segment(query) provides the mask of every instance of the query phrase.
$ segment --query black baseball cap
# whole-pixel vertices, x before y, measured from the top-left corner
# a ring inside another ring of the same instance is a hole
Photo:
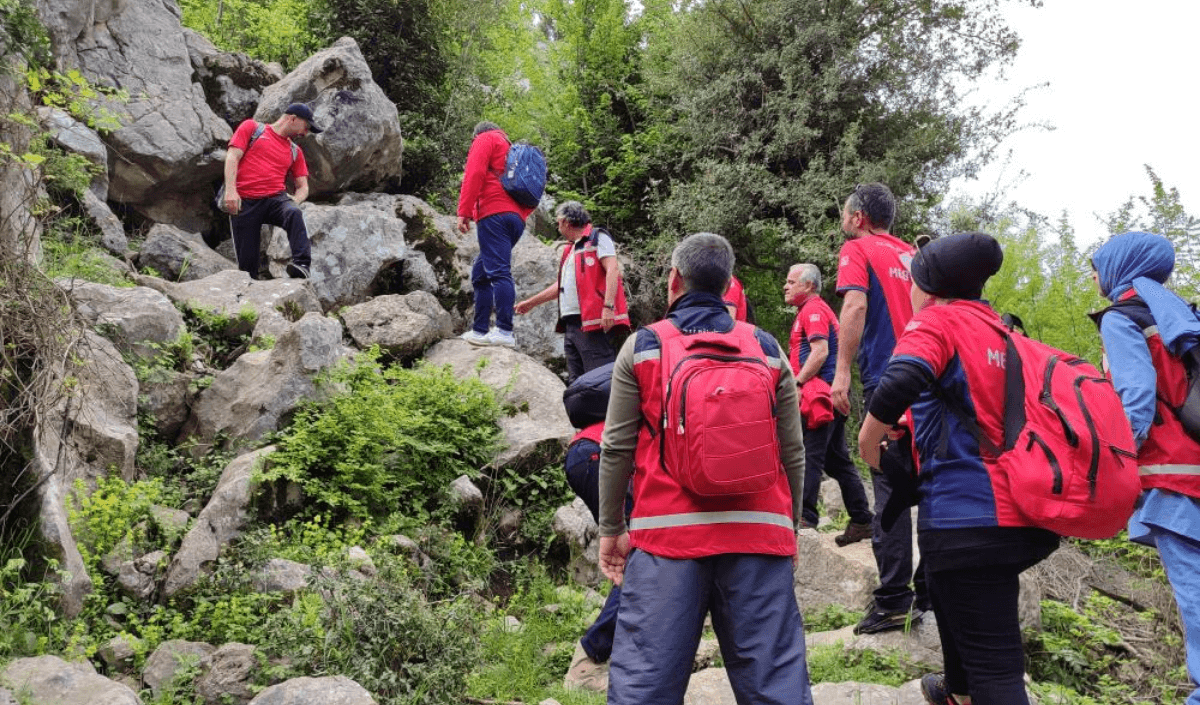
[[[314,134],[320,133],[324,130],[315,124],[312,110],[306,104],[300,103],[293,103],[287,107],[284,113],[289,115],[293,115],[299,117],[308,123],[309,131]]]

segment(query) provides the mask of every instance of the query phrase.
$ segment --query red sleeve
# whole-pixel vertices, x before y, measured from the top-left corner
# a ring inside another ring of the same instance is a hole
[[[305,157],[303,150],[297,145],[296,152],[296,158],[290,168],[290,174],[294,177],[307,177],[309,174]]]
[[[946,323],[937,316],[936,307],[928,307],[919,313],[907,324],[893,352],[892,360],[903,357],[920,360],[927,365],[935,378],[941,375],[955,354],[955,349],[951,341],[952,337],[946,327]]]
[[[801,329],[808,340],[829,339],[830,325],[836,321],[830,318],[831,311],[825,307],[817,306],[806,307],[800,322]]]
[[[485,178],[490,164],[492,140],[490,131],[476,135],[469,150],[460,192],[457,210],[458,217],[475,218],[476,206],[482,191]]]
[[[240,124],[233,134],[228,144],[229,148],[236,148],[242,150],[243,152],[247,151],[249,142],[257,125],[256,121],[250,119],[246,119]]]
[[[836,293],[843,296],[846,291],[853,290],[869,291],[869,279],[866,255],[856,240],[849,240],[843,244],[839,254],[837,286]]]

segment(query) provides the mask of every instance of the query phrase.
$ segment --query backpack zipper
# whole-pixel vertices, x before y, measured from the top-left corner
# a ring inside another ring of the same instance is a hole
[[[1058,495],[1063,493],[1063,476],[1061,468],[1056,458],[1047,444],[1034,432],[1030,431],[1028,434],[1029,440],[1027,445],[1026,452],[1031,450],[1035,442],[1039,445],[1048,459],[1053,473],[1054,479],[1052,489],[1052,493]]]
[[[1039,402],[1054,412],[1063,427],[1067,440],[1072,447],[1079,447],[1079,436],[1071,426],[1061,409],[1054,400],[1051,393],[1052,377],[1055,365],[1061,360],[1057,355],[1052,355],[1047,363],[1044,375],[1042,389],[1039,395]]]

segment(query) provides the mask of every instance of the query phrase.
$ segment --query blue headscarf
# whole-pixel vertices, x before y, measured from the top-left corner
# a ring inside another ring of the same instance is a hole
[[[1092,263],[1097,272],[1101,293],[1112,301],[1116,301],[1132,287],[1149,307],[1164,345],[1177,357],[1200,340],[1200,321],[1187,303],[1163,286],[1173,270],[1175,262],[1174,248],[1168,239],[1160,235],[1140,232],[1128,232],[1112,238],[1101,246],[1092,257]]]

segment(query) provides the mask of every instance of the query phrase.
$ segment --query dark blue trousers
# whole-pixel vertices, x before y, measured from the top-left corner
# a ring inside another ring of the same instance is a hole
[[[264,224],[283,228],[287,233],[293,263],[308,268],[311,263],[310,242],[301,209],[284,193],[257,199],[243,199],[240,213],[229,217],[238,268],[249,273],[252,279],[257,279],[261,264],[261,229]]]
[[[861,477],[848,452],[845,435],[846,416],[835,414],[834,420],[817,429],[805,429],[803,433],[806,459],[804,484],[802,498],[802,518],[815,527],[819,518],[817,508],[823,472],[838,483],[847,512],[852,522],[860,524],[870,524],[873,517]]]
[[[893,493],[892,482],[887,473],[873,472],[874,508],[872,547],[880,578],[880,586],[873,592],[876,609],[887,612],[907,611],[916,599],[918,609],[929,610],[930,606],[923,565],[913,566],[913,530],[910,510],[902,511],[889,530],[885,531],[881,525],[883,510]],[[912,471],[913,465],[910,447],[905,440],[889,442],[879,462]],[[869,408],[872,389],[864,393],[864,410]]]
[[[473,330],[484,335],[488,332],[493,309],[496,317],[496,327],[505,332],[512,333],[515,298],[515,287],[511,272],[511,252],[524,231],[524,221],[516,213],[501,213],[486,217],[476,223],[477,235],[480,252],[473,265],[471,277],[474,294],[474,309]]]
[[[754,554],[725,554],[690,560],[671,560],[634,549],[627,561],[610,671],[608,705],[677,705],[683,701],[706,615],[710,612],[730,682],[739,705],[812,705],[802,620],[793,591],[792,558]]]
[[[565,464],[566,475],[569,486],[583,500],[597,523],[599,506],[598,483],[600,449],[599,445],[589,440],[579,440],[568,448]],[[614,585],[598,617],[581,639],[583,649],[593,661],[602,662],[609,660],[611,654],[618,610],[620,605],[621,588]],[[631,507],[631,497],[627,497],[626,508],[627,514]]]

